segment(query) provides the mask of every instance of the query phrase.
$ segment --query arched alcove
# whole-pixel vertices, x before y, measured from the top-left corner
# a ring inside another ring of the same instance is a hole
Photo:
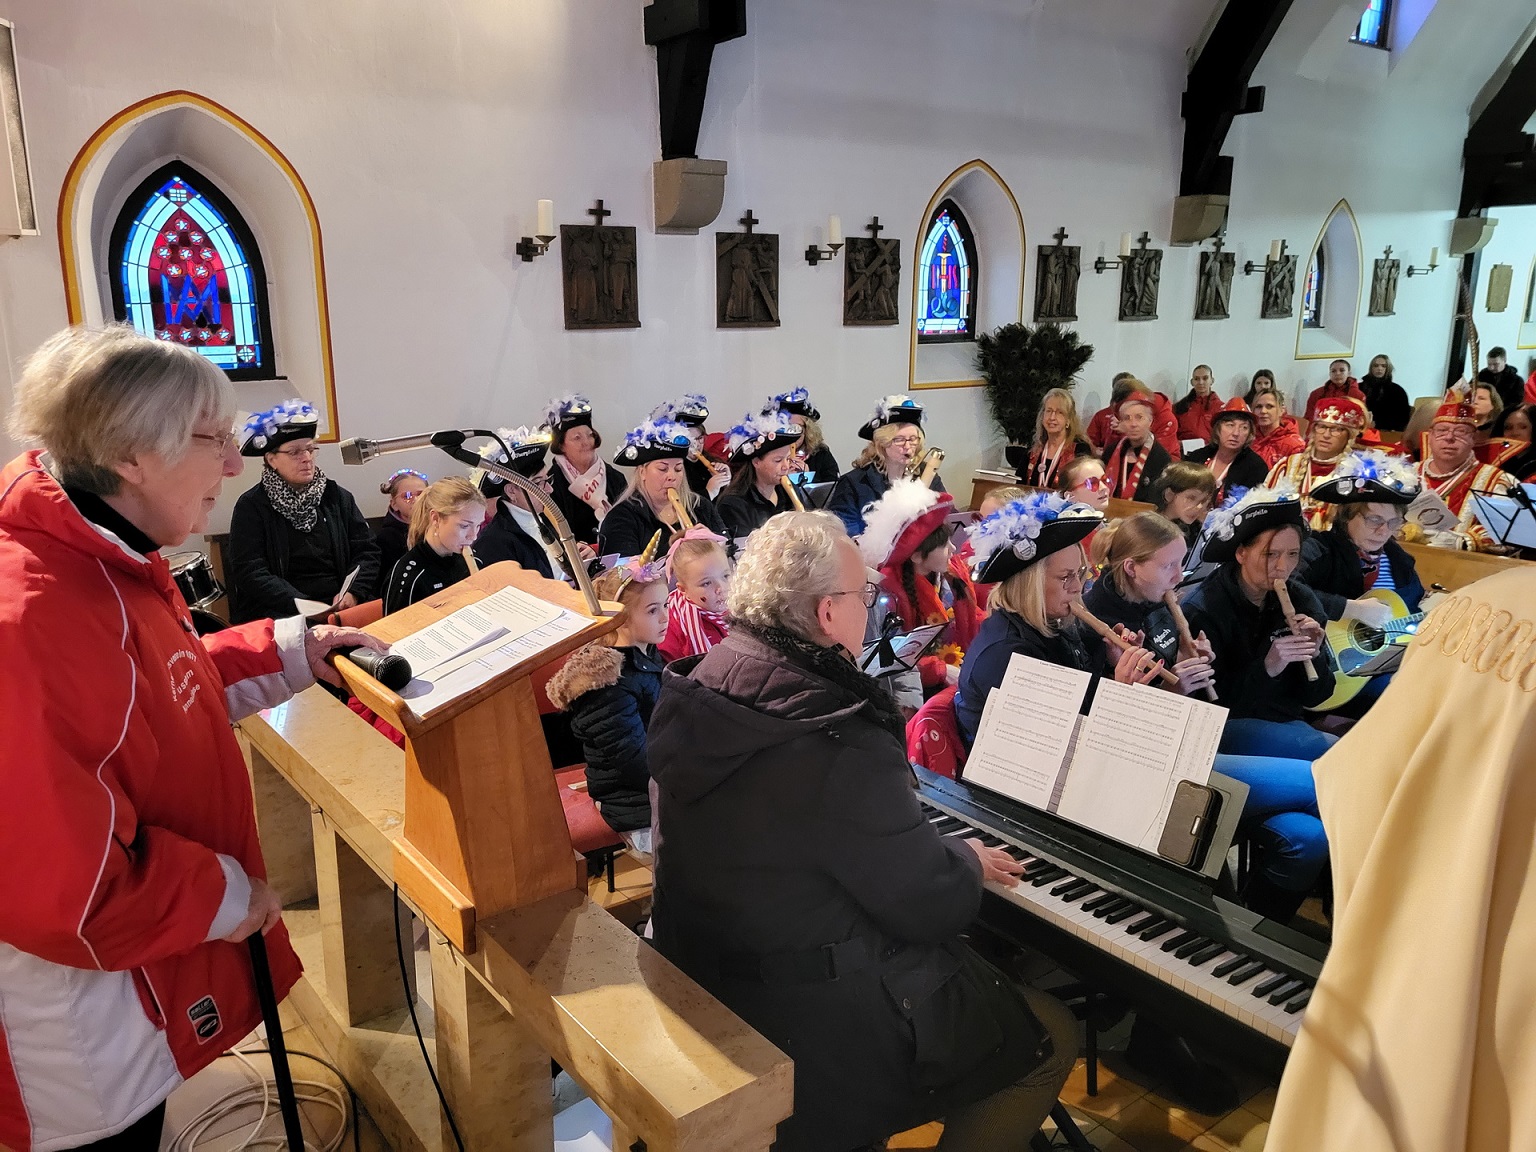
[[[1304,291],[1308,271],[1321,253],[1323,266],[1326,270],[1316,326],[1308,324],[1306,307],[1298,306],[1298,331],[1295,358],[1299,360],[1349,358],[1354,352],[1363,280],[1363,251],[1358,226],[1347,200],[1340,200],[1330,213],[1305,259],[1298,266],[1298,296]]]
[[[1018,202],[997,172],[984,161],[978,158],[954,170],[935,190],[916,225],[911,260],[914,270],[911,305],[907,311],[910,337],[909,384],[910,389],[978,386],[983,382],[975,370],[975,339],[919,344],[917,331],[918,279],[922,249],[938,206],[948,199],[964,213],[974,237],[977,269],[975,330],[980,333],[1023,319],[1025,229]]]
[[[264,258],[275,357],[270,374],[236,383],[240,407],[256,411],[296,395],[310,401],[323,414],[322,441],[339,438],[321,232],[313,202],[297,171],[269,139],[230,110],[192,92],[164,93],[130,106],[103,124],[79,150],[65,178],[59,204],[59,235],[70,323],[101,324],[114,317],[111,248],[114,228],[127,201],[150,175],[172,161],[185,161],[213,181],[239,210]]]

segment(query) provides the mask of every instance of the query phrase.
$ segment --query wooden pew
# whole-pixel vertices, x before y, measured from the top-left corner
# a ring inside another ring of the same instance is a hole
[[[999,487],[1014,485],[1034,491],[1030,486],[1017,485],[1017,481],[1006,475],[978,469],[973,476],[971,498],[969,507],[974,510],[980,507],[981,502],[989,492]],[[1155,506],[1149,503],[1112,498],[1106,510],[1106,517],[1110,519],[1123,518],[1142,511],[1155,511]]]
[[[488,883],[478,847],[465,842],[467,906],[444,906],[421,881],[422,860],[442,859],[439,848],[411,840],[412,779],[433,749],[401,749],[317,687],[238,726],[249,759],[259,830],[273,886],[290,901],[314,898],[318,909],[289,905],[284,916],[307,970],[291,1000],[399,1152],[438,1152],[452,1147],[406,1015],[395,941],[399,930],[413,971],[410,925],[397,922],[397,900],[429,927],[436,1067],[469,1152],[547,1152],[553,1141],[549,1060],[556,1060],[615,1121],[615,1150],[640,1140],[657,1152],[727,1149],[765,1152],[792,1106],[792,1062],[585,895],[556,802],[569,879],[549,890],[507,904]],[[504,755],[495,771],[505,786],[522,776],[524,798],[534,795],[535,756],[510,756],[507,741],[543,743],[539,726],[512,719],[501,728]],[[497,565],[410,610],[445,606],[504,581],[511,565]],[[488,795],[473,781],[479,751],[461,739],[456,754],[458,781],[446,779],[447,764],[432,769],[430,781]],[[502,864],[518,852],[514,837],[547,837],[549,829],[529,824],[539,806],[531,802],[502,840]],[[407,739],[430,738],[459,719],[406,723]],[[488,689],[482,704],[517,698],[527,674],[514,669],[502,694]],[[341,660],[342,675],[363,688],[357,668]],[[375,683],[368,702],[384,708],[387,691]],[[461,715],[475,714],[475,690]],[[519,571],[512,582],[538,579]]]
[[[1420,544],[1407,543],[1402,546],[1414,560],[1419,577],[1427,590],[1436,583],[1450,592],[1482,578],[1510,568],[1533,565],[1532,561],[1486,553],[1463,551]]]

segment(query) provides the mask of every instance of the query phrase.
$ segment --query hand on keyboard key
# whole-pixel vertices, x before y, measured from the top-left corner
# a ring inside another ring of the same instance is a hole
[[[981,863],[984,883],[995,883],[1006,888],[1016,887],[1019,879],[1024,870],[1023,866],[1004,850],[987,846],[978,838],[966,838],[961,842],[974,851]]]

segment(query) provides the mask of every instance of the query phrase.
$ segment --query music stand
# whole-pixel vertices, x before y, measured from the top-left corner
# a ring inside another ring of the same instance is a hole
[[[1506,493],[1499,493],[1474,489],[1471,494],[1478,519],[1501,544],[1507,547],[1536,548],[1536,502],[1524,486],[1518,484]]]

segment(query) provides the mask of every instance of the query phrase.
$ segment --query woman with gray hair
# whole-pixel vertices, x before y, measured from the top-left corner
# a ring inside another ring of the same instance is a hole
[[[234,393],[222,371],[194,351],[116,328],[62,331],[33,353],[18,381],[9,426],[16,438],[39,443],[0,472],[0,661],[12,673],[0,709],[7,747],[0,768],[0,1048],[0,1143],[16,1150],[76,1148],[110,1140],[119,1148],[155,1148],[169,1091],[250,1031],[261,1019],[244,939],[263,930],[278,992],[286,995],[300,969],[280,922],[281,902],[266,884],[246,769],[230,723],[323,679],[341,683],[325,657],[336,646],[383,646],[350,628],[305,629],[300,619],[264,620],[199,639],[160,551],[204,530],[224,480],[240,471],[232,432]]]
[[[1012,856],[976,840],[943,840],[927,821],[912,791],[901,717],[886,691],[854,665],[876,589],[839,520],[824,511],[776,515],[750,537],[729,591],[732,633],[706,654],[669,665],[648,734],[650,771],[658,786],[660,841],[653,921],[656,947],[794,1059],[795,1114],[778,1126],[778,1152],[845,1152],[942,1116],[946,1125],[941,1149],[975,1152],[1021,1147],[1046,1116],[1077,1055],[1075,1024],[1063,1006],[1042,993],[1017,988],[960,940],[978,911],[984,882],[1012,887],[1022,869]]]

